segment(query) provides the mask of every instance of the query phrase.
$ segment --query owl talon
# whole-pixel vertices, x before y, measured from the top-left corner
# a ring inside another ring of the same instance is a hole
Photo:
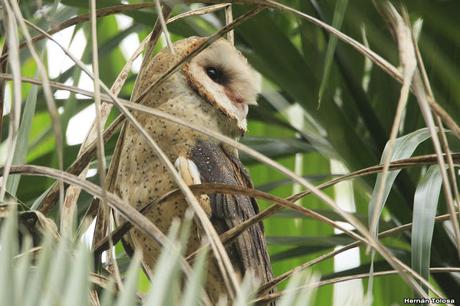
[[[187,185],[201,184],[201,179],[200,174],[196,165],[193,161],[182,156],[179,156],[174,163],[175,167]],[[211,209],[209,197],[205,194],[201,194],[198,199],[202,207],[205,211],[209,217],[211,214]]]
[[[180,156],[179,156],[174,163],[175,167],[187,185],[201,184],[201,181],[200,174],[197,167],[193,161],[185,158],[186,157]]]

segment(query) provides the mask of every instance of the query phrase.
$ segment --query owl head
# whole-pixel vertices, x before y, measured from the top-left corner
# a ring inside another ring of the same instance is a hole
[[[224,114],[224,118],[228,118],[230,125],[234,124],[236,129],[244,133],[247,127],[247,121],[248,105],[255,105],[257,96],[260,91],[261,79],[259,74],[248,64],[247,60],[234,46],[224,39],[219,39],[182,66],[181,70],[172,75],[169,82],[166,82],[149,95],[143,103],[155,107],[178,94],[178,85],[184,79],[188,84],[204,101]],[[208,38],[202,37],[191,37],[174,42],[175,54],[171,53],[168,48],[162,49],[148,65],[140,79],[138,92],[142,92],[153,82],[203,43]]]
[[[248,105],[256,105],[257,96],[260,91],[261,83],[260,75],[249,65],[246,58],[225,39],[220,39],[201,52],[188,63],[184,65],[183,70],[190,84],[208,103],[217,108],[227,116],[236,122],[238,128],[244,132],[247,127],[247,123]]]

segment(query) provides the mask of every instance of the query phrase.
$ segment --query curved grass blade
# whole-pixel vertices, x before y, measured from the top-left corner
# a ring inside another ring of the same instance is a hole
[[[200,301],[200,294],[202,289],[202,285],[205,281],[204,276],[204,272],[207,268],[206,261],[208,250],[203,248],[197,257],[196,261],[193,268],[193,272],[190,279],[187,284],[182,300],[181,305],[184,306],[198,306]]]
[[[17,230],[17,218],[16,209],[13,207],[10,212],[10,214],[2,223],[0,238],[0,287],[0,300],[7,305],[15,305],[15,294],[14,282],[11,282],[11,276],[14,275],[14,261],[13,257],[17,254],[18,248],[16,236]]]
[[[71,250],[71,245],[70,241],[66,239],[62,239],[54,249],[53,263],[48,272],[49,276],[48,283],[49,284],[48,289],[44,294],[42,292],[40,300],[42,306],[58,304],[58,301],[60,301],[62,293],[65,288],[66,280],[67,275],[69,275],[70,265],[72,255]]]
[[[335,50],[337,43],[337,36],[331,35],[329,38],[326,54],[323,74],[322,79],[320,85],[318,101],[318,109],[320,106],[322,97],[327,85],[334,57]],[[340,31],[348,4],[348,0],[339,0],[336,4],[333,18],[332,22],[332,26]]]
[[[14,153],[12,163],[15,164],[23,164],[26,159],[28,148],[28,137],[35,111],[37,99],[38,90],[38,86],[34,85],[30,90],[29,94],[26,100],[23,113],[21,123],[18,132],[18,136],[16,145],[14,149]],[[6,184],[6,191],[15,196],[19,185],[20,177],[19,175],[15,175],[10,177]]]
[[[257,283],[252,273],[248,272],[250,273],[246,273],[242,283],[238,291],[238,293],[236,299],[233,304],[233,306],[244,306],[253,305],[250,300],[251,300],[251,292],[252,294],[254,288],[257,288],[256,283],[257,285]]]
[[[430,137],[430,132],[428,128],[423,128],[394,140],[393,152],[390,160],[393,161],[410,157],[419,145]],[[396,170],[394,171],[390,171],[386,180],[382,200],[381,210],[378,215],[380,215],[396,178],[401,170]],[[369,205],[369,220],[371,220],[376,208],[376,196],[378,192],[378,187],[381,183],[382,175],[378,174]],[[377,232],[379,224],[379,222],[376,222],[370,232]],[[382,155],[381,163],[384,161],[387,153],[387,145]]]
[[[80,243],[74,262],[73,266],[70,273],[71,277],[68,278],[68,283],[63,300],[63,305],[72,306],[85,306],[89,305],[89,275],[91,263],[89,251],[84,243]]]
[[[9,65],[13,78],[13,84],[12,88],[13,94],[13,101],[11,104],[11,111],[9,123],[8,135],[6,142],[8,148],[15,148],[17,140],[17,132],[19,127],[21,108],[21,76],[20,61],[18,45],[18,29],[14,15],[8,1],[4,1],[3,10],[3,16],[6,29],[6,36],[6,41],[11,54],[8,58]],[[12,152],[8,152],[4,160],[3,179],[0,188],[0,201],[4,201],[6,190],[6,183],[8,179],[9,171],[12,161],[13,156]]]
[[[28,291],[27,295],[23,298],[22,305],[27,306],[36,306],[41,294],[43,291],[44,283],[43,281],[49,273],[49,269],[53,250],[53,244],[52,235],[47,235],[42,247],[42,250],[38,259],[36,271],[30,278],[27,284]]]
[[[374,234],[377,237],[379,226],[379,220],[389,194],[398,174],[402,170],[393,171],[389,172],[389,164],[394,160],[407,158],[411,156],[420,143],[421,143],[431,136],[429,128],[423,128],[404,136],[394,139],[392,138],[388,141],[381,158],[381,163],[383,166],[383,172],[378,174],[369,205],[368,215],[370,232]],[[369,297],[373,289],[373,277],[369,278],[368,293]],[[371,262],[374,263],[375,252],[371,252]],[[371,264],[370,274],[373,275],[373,264]],[[390,158],[388,158],[388,154],[392,154]]]
[[[386,16],[397,39],[400,63],[402,68],[403,80],[390,134],[389,139],[385,147],[381,162],[384,166],[380,179],[376,185],[378,188],[376,194],[373,194],[374,206],[374,213],[369,217],[370,221],[369,224],[372,234],[376,235],[378,228],[378,222],[383,204],[383,200],[385,197],[385,185],[388,175],[389,166],[393,153],[395,141],[400,128],[402,119],[408,100],[410,91],[410,87],[416,71],[417,65],[415,58],[415,51],[413,47],[410,27],[406,23],[398,13],[394,7],[388,2],[382,3],[382,11]],[[377,5],[378,10],[381,7]]]
[[[114,286],[115,282],[112,278],[109,283],[107,287],[105,289],[102,295],[101,302],[101,306],[109,306],[113,305],[114,299],[114,293],[115,289]]]
[[[26,235],[21,247],[21,253],[15,257],[16,261],[15,273],[14,274],[15,300],[17,301],[27,293],[28,289],[26,285],[28,278],[29,267],[31,260],[32,256],[32,252],[29,251],[33,248],[32,239]],[[14,235],[9,237],[9,239],[16,239]]]
[[[178,280],[177,276],[179,271],[178,266],[179,268],[178,262],[181,255],[182,251],[172,251],[175,249],[182,249],[177,241],[178,237],[179,227],[178,219],[177,221],[172,223],[168,237],[169,238],[156,264],[153,274],[152,284],[155,284],[150,292],[145,304],[149,306],[172,305],[167,303],[170,302],[176,297],[172,293],[176,291],[178,284]]]
[[[139,256],[135,254],[132,258],[127,274],[127,276],[125,281],[123,290],[118,298],[117,303],[114,305],[119,306],[130,305],[134,305],[136,300],[136,293],[138,277],[140,265],[140,260]]]
[[[421,180],[417,187],[414,199],[413,224],[412,226],[411,249],[411,264],[413,269],[426,279],[429,279],[429,273],[431,249],[431,244],[433,235],[435,219],[442,180],[439,165],[432,165],[428,170]]]

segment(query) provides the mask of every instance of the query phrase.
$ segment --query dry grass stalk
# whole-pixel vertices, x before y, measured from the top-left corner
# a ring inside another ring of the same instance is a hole
[[[158,19],[160,23],[163,35],[164,35],[167,46],[172,54],[175,54],[175,52],[170,36],[169,32],[167,29],[165,18],[162,12],[161,3],[160,5],[160,0],[154,0],[157,13],[158,13]]]
[[[383,158],[383,167],[381,180],[379,186],[377,186],[377,191],[374,210],[372,217],[369,223],[372,234],[376,236],[378,232],[378,222],[383,206],[383,199],[386,180],[388,176],[389,168],[393,153],[394,145],[401,122],[402,115],[406,107],[407,102],[413,77],[416,70],[417,64],[415,57],[415,51],[412,42],[412,33],[410,29],[395,9],[388,1],[382,7],[386,13],[392,28],[393,32],[397,39],[400,63],[403,73],[403,83],[394,120]]]
[[[58,112],[51,89],[47,71],[44,65],[35,49],[31,40],[31,36],[26,25],[26,20],[22,16],[18,3],[15,1],[10,1],[11,7],[17,22],[21,29],[26,40],[27,46],[37,66],[37,68],[42,80],[42,84],[49,114],[51,118],[52,125],[56,143],[56,150],[59,170],[62,170],[64,166],[63,149],[63,140],[61,126]],[[60,191],[61,203],[63,199],[63,183],[59,181]]]
[[[5,42],[12,54],[8,58],[8,59],[12,73],[13,87],[13,102],[11,107],[11,111],[8,134],[6,142],[8,148],[13,148],[6,156],[5,161],[5,165],[3,169],[3,173],[0,192],[0,202],[3,202],[6,194],[6,186],[13,157],[14,148],[16,147],[18,130],[19,129],[21,109],[21,74],[18,43],[18,30],[14,14],[8,1],[4,1],[4,21],[7,34],[7,38]]]
[[[232,6],[230,3],[229,5],[225,7],[225,17],[226,25],[231,24],[233,21],[233,17]],[[232,30],[227,33],[227,40],[230,41],[231,44],[234,45],[234,31]]]

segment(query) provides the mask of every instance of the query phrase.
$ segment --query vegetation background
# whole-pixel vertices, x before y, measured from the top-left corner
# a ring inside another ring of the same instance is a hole
[[[157,270],[153,288],[136,260],[129,259],[119,242],[115,244],[115,260],[109,255],[95,259],[94,273],[90,274],[92,260],[87,247],[76,246],[80,240],[93,247],[114,227],[109,227],[93,240],[87,230],[96,214],[101,217],[108,211],[91,204],[94,196],[100,196],[101,169],[110,164],[119,129],[106,137],[103,151],[96,133],[92,152],[77,168],[73,163],[81,153],[81,142],[71,133],[86,134],[93,119],[80,115],[95,112],[97,121],[110,128],[120,113],[116,106],[109,112],[107,123],[100,111],[101,90],[103,103],[115,100],[97,86],[103,83],[128,106],[142,60],[167,45],[168,35],[172,41],[191,36],[228,35],[218,30],[228,24],[227,30],[233,30],[235,44],[263,76],[263,89],[258,106],[250,109],[248,132],[240,142],[266,156],[264,162],[248,150],[240,150],[243,162],[248,168],[260,197],[259,203],[263,211],[272,204],[285,205],[263,219],[274,270],[284,305],[324,305],[363,304],[372,299],[372,305],[402,305],[404,298],[429,294],[460,300],[460,279],[457,169],[460,133],[457,123],[460,113],[460,2],[453,0],[438,1],[292,0],[237,0],[230,6],[220,1],[167,1],[162,10],[167,23],[167,32],[154,44],[148,34],[155,28],[159,32],[157,1],[98,0],[94,10],[87,0],[40,0],[28,1],[2,0],[0,87],[1,131],[0,160],[6,192],[0,192],[1,217],[6,218],[16,205],[19,217],[3,228],[0,252],[0,300],[19,305],[57,301],[63,305],[111,304],[107,288],[114,282],[119,305],[134,305],[148,292],[145,305],[168,305],[177,290],[180,274],[177,268]],[[90,169],[81,176],[96,185],[79,185],[85,191],[73,198],[68,191],[65,199],[70,205],[59,208],[64,195],[50,199],[50,189],[57,178],[68,182],[87,165]],[[52,55],[56,44],[39,31],[38,27],[62,42],[79,63],[62,65]],[[307,291],[284,290],[286,273],[298,267],[307,268],[311,274],[294,277],[290,289],[308,285]],[[257,298],[249,281],[242,288],[234,304],[244,305]],[[302,178],[324,190],[305,195],[292,206],[289,197],[310,187]],[[165,246],[165,253],[183,245],[177,228],[173,228],[169,238],[180,241]],[[147,50],[135,61],[132,56],[139,43],[146,39]],[[122,209],[124,204],[107,196],[105,200],[112,208]],[[142,227],[137,215],[127,211],[132,225]],[[95,87],[86,74],[84,68],[100,78]],[[184,296],[182,302],[200,301],[198,285],[191,300]],[[180,266],[180,255],[169,259],[169,267]],[[19,225],[20,246],[16,245],[15,220]],[[194,267],[198,280],[203,263]],[[375,234],[388,231],[377,240]]]

